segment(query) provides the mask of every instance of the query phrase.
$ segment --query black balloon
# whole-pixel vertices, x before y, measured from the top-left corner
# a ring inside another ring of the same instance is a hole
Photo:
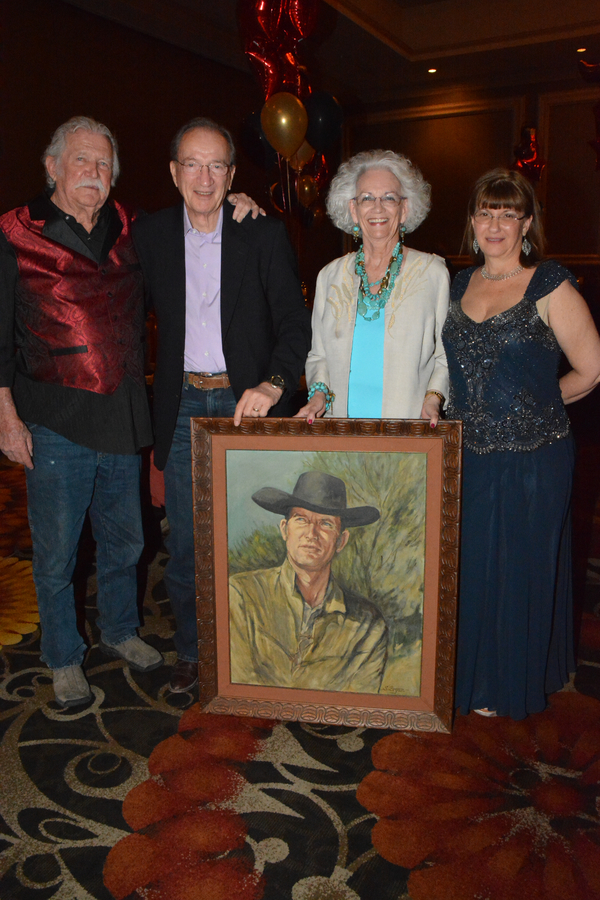
[[[318,151],[322,151],[340,138],[343,120],[343,112],[339,103],[330,93],[323,91],[313,92],[305,98],[304,103],[308,116],[308,126],[305,138],[309,144]]]
[[[277,153],[267,139],[262,128],[261,121],[261,110],[252,113],[245,119],[242,126],[241,139],[242,147],[245,152],[255,164],[265,169],[273,168],[278,162]]]

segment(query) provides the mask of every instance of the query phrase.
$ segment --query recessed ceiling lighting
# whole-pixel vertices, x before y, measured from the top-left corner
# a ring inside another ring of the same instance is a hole
[[[430,73],[433,73],[437,72],[437,69],[435,68],[432,68],[428,69],[429,74]]]
[[[578,53],[582,53],[586,52],[586,48],[578,48],[577,51]]]

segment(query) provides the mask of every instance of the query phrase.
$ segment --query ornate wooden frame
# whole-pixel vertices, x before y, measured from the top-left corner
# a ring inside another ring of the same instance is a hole
[[[450,732],[452,727],[456,630],[457,586],[458,577],[462,431],[461,422],[441,421],[434,432],[425,421],[399,420],[319,419],[311,426],[303,419],[266,419],[244,419],[237,429],[231,419],[192,419],[192,464],[193,476],[197,612],[199,643],[199,700],[205,712],[351,726],[360,726],[407,730]],[[232,684],[229,677],[229,653],[227,567],[227,500],[225,487],[225,451],[234,449],[331,450],[345,451],[416,452],[427,453],[427,481],[425,579],[425,606],[421,696],[414,697],[303,690]]]

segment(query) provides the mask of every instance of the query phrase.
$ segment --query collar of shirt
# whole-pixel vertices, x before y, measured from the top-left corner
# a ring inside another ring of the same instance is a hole
[[[53,213],[73,225],[78,226],[84,230],[82,225],[78,223],[74,215],[67,213],[54,203],[50,196],[50,192],[46,192],[45,196]],[[97,229],[99,230],[107,226],[110,215],[110,211],[111,207],[106,202],[100,209],[95,223],[92,229],[92,233]]]
[[[223,210],[221,206],[220,212],[216,229],[212,232],[208,233],[202,232],[194,228],[190,221],[189,215],[186,207],[184,203],[184,235],[186,238],[190,235],[198,235],[198,245],[206,243],[220,244],[222,240]]]
[[[63,220],[77,236],[98,262],[101,258],[103,247],[110,225],[113,208],[106,202],[99,210],[96,222],[89,233],[76,219],[74,215],[67,213],[55,204],[47,193],[46,195],[49,206],[53,215]]]
[[[343,616],[347,611],[342,590],[331,573],[323,604],[318,607],[310,607],[304,599],[297,585],[295,571],[287,558],[281,568],[281,578],[289,598],[302,602],[302,618],[304,622],[306,610],[310,610],[309,616],[318,609],[319,614],[330,614],[337,613]]]

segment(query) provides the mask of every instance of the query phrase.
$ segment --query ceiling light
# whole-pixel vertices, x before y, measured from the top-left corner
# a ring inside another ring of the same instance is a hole
[[[578,48],[577,51],[578,53],[582,53],[586,52],[586,48]]]
[[[432,68],[428,69],[429,74],[430,73],[433,73],[437,72],[437,69],[435,68]]]

